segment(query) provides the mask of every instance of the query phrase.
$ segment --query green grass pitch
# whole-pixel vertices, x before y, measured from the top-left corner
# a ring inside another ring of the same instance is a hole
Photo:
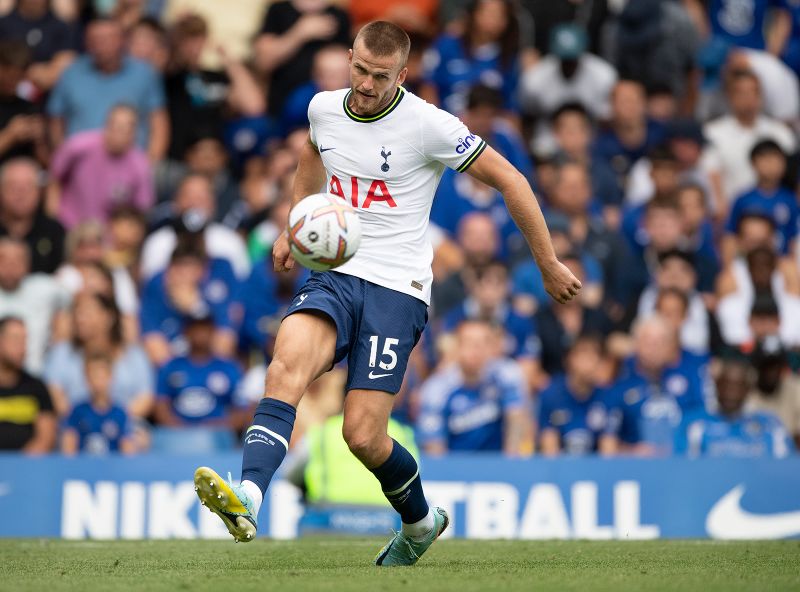
[[[225,541],[74,542],[50,540],[0,540],[0,591],[117,590],[242,592],[246,590],[271,591],[483,591],[584,591],[593,590],[681,591],[800,590],[800,541],[730,543],[702,541],[606,542],[446,541],[437,542],[415,568],[378,569],[369,563],[384,540],[325,538],[283,542],[262,540],[238,545]]]

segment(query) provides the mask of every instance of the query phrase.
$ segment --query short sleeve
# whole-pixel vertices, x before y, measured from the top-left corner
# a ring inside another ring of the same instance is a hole
[[[148,65],[145,65],[146,76],[148,92],[145,98],[145,102],[144,107],[148,114],[165,107],[166,101],[164,87],[162,79],[158,76],[155,70]]]
[[[175,397],[169,382],[169,376],[171,372],[171,364],[168,363],[158,370],[156,384],[156,393],[158,398],[171,399]]]
[[[140,315],[140,327],[142,335],[161,332],[161,324],[167,315],[167,308],[162,299],[167,296],[160,290],[164,275],[160,274],[146,284],[142,296]]]
[[[435,379],[429,381],[423,385],[420,396],[422,405],[420,415],[417,421],[417,431],[420,442],[424,444],[436,441],[447,442],[446,420],[444,410],[444,405],[447,399],[447,394],[441,390],[441,382]]]
[[[507,364],[500,370],[502,399],[502,404],[504,412],[525,407],[528,402],[526,381],[521,369],[517,364]]]
[[[79,429],[78,425],[79,423],[80,408],[76,406],[70,413],[68,417],[64,420],[63,424],[63,428],[69,428],[78,431]]]
[[[316,135],[316,121],[317,97],[320,95],[316,94],[311,100],[308,105],[307,112],[307,116],[309,124],[309,137],[311,142],[316,149],[318,147],[318,143]]]
[[[49,391],[44,383],[36,379],[32,389],[34,395],[38,401],[39,409],[40,412],[53,412],[54,409],[51,396]]]
[[[544,390],[539,397],[539,406],[537,419],[539,430],[556,427],[550,421],[553,409],[552,403],[553,397],[553,387],[551,386]]]
[[[48,115],[52,117],[65,117],[67,113],[68,100],[67,102],[69,74],[70,68],[64,72],[53,89],[48,99],[46,110]]]
[[[478,136],[472,133],[461,120],[447,112],[432,106],[428,106],[422,120],[422,140],[424,155],[430,160],[439,162],[458,172],[463,172],[468,169],[486,148],[486,143]]]
[[[125,358],[127,367],[126,369],[132,376],[136,376],[140,393],[152,393],[155,385],[153,368],[146,354],[142,348],[138,346],[134,346],[129,350],[128,354]]]

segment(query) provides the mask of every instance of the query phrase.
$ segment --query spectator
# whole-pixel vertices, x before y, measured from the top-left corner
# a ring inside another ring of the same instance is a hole
[[[533,318],[520,316],[510,306],[510,285],[507,268],[500,262],[494,261],[474,271],[467,281],[467,295],[462,304],[448,312],[442,319],[441,329],[445,333],[452,333],[467,319],[479,319],[492,322],[503,330],[502,354],[517,361],[530,384],[537,384],[541,346]]]
[[[110,215],[108,230],[108,241],[104,254],[104,260],[111,269],[124,269],[135,282],[138,274],[141,250],[146,234],[147,227],[144,214],[140,211],[129,206],[122,206],[113,209]]]
[[[633,254],[625,274],[623,302],[633,303],[638,299],[641,293],[655,278],[660,254],[677,250],[685,253],[693,268],[698,282],[696,288],[702,293],[713,293],[714,283],[719,267],[714,259],[700,251],[692,251],[689,237],[685,234],[682,213],[674,194],[656,198],[634,210],[630,210],[623,220],[623,229]]]
[[[463,251],[464,265],[441,282],[434,282],[432,293],[432,311],[434,316],[439,317],[453,309],[466,298],[466,285],[478,270],[495,260],[499,253],[499,236],[493,220],[489,214],[478,212],[473,212],[462,217],[458,225],[457,234],[458,243]]]
[[[21,157],[8,161],[0,167],[0,236],[9,236],[25,242],[31,252],[31,273],[53,273],[64,259],[65,230],[60,223],[43,212],[39,180],[41,172],[37,162]]]
[[[239,419],[234,408],[234,394],[242,375],[238,365],[226,358],[219,357],[213,354],[213,345],[216,331],[213,317],[201,314],[190,318],[185,326],[184,335],[188,347],[186,355],[176,357],[166,363],[158,372],[157,387],[158,396],[154,415],[158,424],[165,426],[196,425],[227,427],[238,430],[241,426],[235,422]]]
[[[270,82],[268,101],[268,111],[271,116],[279,116],[291,92],[310,80],[314,57],[321,48],[332,43],[350,47],[350,22],[347,13],[328,0],[282,0],[270,4],[259,37],[254,41],[255,64],[258,71],[269,76]]]
[[[143,17],[131,29],[128,38],[128,51],[131,57],[147,63],[157,72],[163,74],[166,70],[170,55],[170,49],[166,31],[159,21],[152,17]]]
[[[190,174],[180,183],[171,207],[171,221],[150,235],[143,244],[141,276],[143,280],[147,281],[167,267],[172,253],[179,241],[190,240],[194,237],[201,237],[209,257],[223,259],[230,263],[238,279],[245,279],[249,273],[250,265],[245,245],[241,237],[232,230],[218,223],[212,222],[216,209],[216,199],[210,180],[203,175]]]
[[[607,161],[593,156],[590,150],[593,137],[592,122],[585,107],[577,103],[567,103],[555,111],[551,119],[552,132],[556,143],[556,153],[557,157],[582,164],[589,170],[594,196],[605,210],[611,208],[616,210],[622,200],[622,195],[616,174]]]
[[[566,371],[563,365],[567,351],[579,336],[586,333],[593,334],[608,335],[612,328],[609,319],[601,309],[588,306],[582,295],[564,304],[553,304],[549,306],[540,306],[536,313],[535,319],[541,341],[541,365],[544,372],[551,376]],[[581,256],[574,252],[562,255],[560,259],[582,283],[586,283],[586,275]]]
[[[680,185],[694,184],[700,187],[711,199],[711,182],[708,174],[700,165],[701,158],[706,141],[700,124],[692,119],[679,119],[666,122],[665,127],[666,141],[657,152],[663,154],[669,154],[674,164]],[[656,178],[652,172],[653,162],[647,157],[638,160],[634,165],[627,180],[626,202],[630,204],[640,204],[663,192],[663,188],[656,186]],[[708,201],[709,206],[720,207]]]
[[[271,359],[272,349],[279,324],[295,296],[309,276],[302,266],[297,266],[285,273],[274,273],[272,257],[266,257],[254,263],[250,277],[241,284],[239,298],[243,307],[243,318],[239,335],[239,351],[246,352],[255,349],[267,355],[267,359]]]
[[[797,269],[791,261],[778,258],[773,250],[767,247],[756,247],[745,256],[735,259],[720,275],[717,282],[717,316],[724,341],[735,347],[754,342],[753,315],[775,317],[776,324],[774,332],[780,335],[781,341],[788,346],[800,345],[800,326],[797,322],[800,314],[800,279]]]
[[[22,42],[0,40],[0,165],[7,160],[18,157],[36,158],[44,163],[48,156],[45,134],[44,120],[38,105],[19,95],[18,90],[23,82],[30,59],[30,53]]]
[[[523,141],[518,132],[502,117],[503,97],[499,91],[483,84],[478,84],[471,88],[468,96],[466,110],[461,117],[470,131],[483,139],[515,166],[529,181],[533,181],[533,165]]]
[[[618,411],[620,419],[620,437],[622,450],[644,455],[665,455],[672,451],[674,435],[684,415],[704,407],[704,371],[696,358],[680,351],[678,334],[664,319],[654,316],[639,323],[634,330],[635,356],[628,362],[626,371],[611,387],[612,404]]]
[[[369,0],[350,0],[348,8],[350,16],[353,22],[353,30],[359,30],[363,25],[376,20],[383,20],[395,23],[409,33],[430,33],[435,27],[439,0],[385,0],[381,2],[376,2]]]
[[[189,245],[181,245],[175,249],[167,269],[147,282],[143,290],[141,309],[141,327],[144,347],[153,363],[159,367],[174,355],[186,353],[186,345],[182,338],[187,320],[199,315],[212,315],[214,322],[214,351],[224,356],[232,356],[236,350],[237,340],[237,308],[234,298],[238,291],[238,283],[229,264],[224,260],[208,258],[200,247]]]
[[[791,372],[788,362],[788,353],[775,338],[768,338],[757,344],[751,356],[751,361],[755,370],[755,382],[748,396],[746,403],[746,411],[761,411],[775,414],[793,438],[796,446],[800,445],[800,378]]]
[[[628,2],[620,13],[616,33],[617,48],[616,63],[622,77],[636,80],[649,88],[658,85],[667,85],[673,96],[683,99],[691,94],[692,78],[696,54],[700,44],[699,36],[690,16],[680,2],[665,2],[661,0],[640,0],[633,2]]]
[[[754,0],[746,6],[722,0],[712,0],[707,10],[701,6],[698,12],[706,15],[708,20],[707,25],[713,37],[719,38],[733,46],[763,50],[767,48],[767,41],[772,35],[771,28],[777,24],[777,20],[768,19],[768,13],[774,8],[781,8],[781,12],[785,12],[784,6],[789,3],[777,2],[773,0]],[[701,5],[701,0],[689,0],[689,4]],[[765,27],[769,21],[770,28]]]
[[[107,223],[112,209],[121,205],[129,205],[144,211],[151,207],[155,200],[151,168],[145,152],[136,146],[137,112],[132,106],[122,104],[113,107],[108,114],[104,129],[79,132],[68,138],[54,154],[51,170],[53,180],[48,196],[48,211],[57,212],[59,219],[68,229],[83,221],[92,220]]]
[[[549,0],[545,3],[538,0],[521,0],[519,3],[523,11],[527,12],[533,20],[534,30],[532,35],[536,50],[539,54],[544,55],[548,52],[552,32],[555,27],[561,24],[579,22],[585,23],[589,41],[589,47],[592,52],[599,55],[601,49],[603,33],[607,25],[609,17],[609,3],[605,1],[586,3],[577,3],[572,0]]]
[[[586,252],[577,254],[570,236],[571,229],[569,220],[563,215],[556,213],[547,215],[546,220],[556,255],[560,260],[567,255],[579,256],[586,277],[582,280],[581,298],[584,305],[593,308],[600,306],[604,299],[603,270],[595,258]],[[533,258],[517,264],[513,271],[513,307],[521,315],[533,315],[540,306],[550,306],[550,299],[546,292],[540,269]]]
[[[638,304],[638,318],[643,319],[652,315],[660,307],[674,311],[669,305],[674,303],[664,303],[665,291],[674,291],[683,296],[686,302],[683,321],[678,327],[680,334],[680,344],[683,349],[697,355],[708,355],[711,345],[712,335],[716,333],[716,328],[713,324],[713,316],[706,307],[703,298],[697,289],[698,277],[692,256],[678,249],[659,253],[658,258],[658,267],[655,274],[655,281],[643,291]],[[665,320],[674,319],[677,315],[671,314]]]
[[[535,117],[550,118],[560,106],[572,102],[580,103],[594,119],[604,119],[610,116],[609,96],[617,80],[617,73],[613,66],[601,58],[587,52],[587,34],[580,26],[573,24],[561,24],[551,31],[549,46],[549,54],[541,59],[536,65],[524,72],[520,80],[520,100],[524,112]]]
[[[58,342],[48,352],[44,372],[44,376],[53,394],[60,415],[65,416],[73,409],[90,399],[90,386],[87,381],[86,364],[88,358],[98,355],[109,356],[112,365],[109,393],[111,402],[116,406],[123,408],[130,417],[140,418],[145,417],[150,413],[153,401],[153,370],[142,348],[137,344],[126,344],[123,340],[120,314],[112,298],[104,295],[84,291],[75,298],[72,308],[72,339]]]
[[[675,453],[691,456],[753,458],[763,458],[767,457],[782,458],[788,456],[794,449],[792,442],[777,416],[765,411],[750,412],[745,410],[744,405],[748,393],[752,385],[752,368],[743,360],[726,360],[721,363],[715,380],[718,411],[711,413],[701,410],[688,414],[676,436]]]
[[[63,72],[73,62],[78,44],[76,27],[61,20],[51,11],[47,0],[18,0],[13,11],[0,18],[0,40],[24,41],[32,54],[33,64],[28,68],[27,77],[37,88],[39,92],[45,93],[53,87]]]
[[[682,235],[686,240],[687,249],[699,257],[705,258],[718,267],[720,262],[719,251],[716,243],[708,205],[707,192],[699,185],[689,183],[681,185],[677,195],[677,203],[681,216],[683,230]],[[717,270],[713,275],[717,276]]]
[[[561,214],[569,220],[569,235],[574,248],[589,255],[601,265],[603,278],[608,291],[613,294],[618,292],[619,274],[618,263],[628,257],[628,249],[621,239],[607,228],[598,211],[599,207],[594,197],[589,174],[584,165],[567,161],[559,167],[551,198],[552,212]]]
[[[0,240],[0,316],[15,316],[23,321],[27,330],[27,349],[25,370],[35,375],[41,371],[45,353],[51,339],[57,339],[65,335],[68,322],[65,311],[69,303],[69,295],[52,276],[41,273],[30,273],[31,255],[29,247],[22,240],[3,236]]]
[[[26,356],[26,330],[24,322],[18,318],[7,316],[0,318],[0,403],[0,449],[20,451],[30,454],[43,454],[51,451],[55,443],[57,424],[50,395],[45,385],[38,379],[29,374],[23,369]]]
[[[287,98],[280,120],[284,135],[295,129],[310,127],[307,114],[309,104],[314,95],[319,92],[339,90],[350,86],[348,50],[344,46],[336,45],[329,45],[320,49],[314,56],[310,81],[294,90]],[[479,133],[471,129],[475,133]]]
[[[458,174],[451,168],[443,174],[435,195],[430,215],[431,221],[454,238],[460,222],[468,214],[479,212],[490,216],[500,235],[500,249],[499,256],[504,260],[509,261],[527,254],[529,250],[506,206],[502,194],[494,188],[471,176]]]
[[[469,89],[479,82],[501,91],[506,109],[515,109],[519,69],[520,34],[516,13],[511,0],[472,0],[466,9],[464,29],[462,35],[443,34],[433,44],[425,58],[427,84],[419,90],[422,97],[452,113],[461,113],[466,106]]]
[[[201,136],[222,139],[226,111],[234,116],[254,117],[263,115],[265,108],[264,97],[254,78],[244,64],[228,56],[221,46],[217,48],[223,63],[224,72],[214,72],[201,68],[200,58],[208,40],[208,26],[203,18],[195,14],[188,14],[177,21],[170,32],[173,49],[172,57],[165,83],[171,133],[168,155],[172,160],[181,160],[194,140]]]
[[[730,113],[706,124],[703,132],[709,143],[703,158],[703,165],[710,175],[713,189],[719,196],[714,203],[730,204],[737,196],[756,185],[756,175],[749,161],[751,150],[759,139],[771,139],[778,143],[784,153],[792,153],[797,145],[791,132],[784,124],[761,113],[762,105],[760,85],[756,76],[751,71],[734,71],[727,76],[725,87]],[[718,213],[727,216],[727,211]]]
[[[657,197],[669,196],[675,193],[680,183],[680,166],[676,157],[667,146],[659,145],[652,150],[644,157],[640,158],[632,168],[628,177],[629,183],[625,198],[626,204],[634,207],[639,206]],[[649,182],[646,187],[637,187],[633,186],[637,173],[637,168],[641,171],[646,171],[649,178]]]
[[[791,252],[798,232],[798,224],[800,216],[800,208],[795,194],[781,185],[787,166],[786,157],[779,145],[774,140],[762,140],[755,144],[750,153],[750,159],[756,174],[756,186],[736,198],[733,204],[726,228],[727,235],[723,241],[722,248],[723,256],[726,261],[730,261],[736,256],[736,240],[734,234],[744,212],[761,212],[773,219],[778,240],[777,249],[780,254],[787,254]]]
[[[222,141],[212,134],[198,131],[196,135],[190,140],[182,162],[172,161],[160,167],[157,182],[157,189],[159,205],[156,211],[156,217],[169,210],[172,198],[185,178],[190,175],[203,175],[211,182],[216,200],[214,221],[222,222],[233,215],[232,211],[241,207],[241,198],[238,183],[229,169],[228,154]]]
[[[59,283],[73,296],[85,290],[101,294],[114,300],[123,318],[123,334],[126,342],[133,342],[138,336],[138,319],[139,305],[138,288],[129,271],[121,266],[106,266],[105,228],[97,222],[90,221],[79,224],[68,233],[66,241],[66,261],[60,266],[55,275]]]
[[[126,454],[135,453],[135,445],[132,435],[132,430],[126,411],[112,401],[111,390],[113,371],[113,360],[104,354],[94,354],[85,360],[85,375],[89,393],[89,400],[76,406],[71,412],[65,422],[61,439],[61,453],[68,455],[74,455],[78,453],[97,455],[120,452]]]
[[[640,83],[630,80],[620,80],[614,87],[611,96],[611,118],[609,126],[598,134],[594,146],[594,157],[605,160],[622,180],[627,176],[635,162],[663,141],[664,135],[663,127],[655,122],[648,120],[646,112],[646,95],[644,87]]]
[[[596,452],[606,455],[616,454],[618,447],[616,415],[609,404],[608,394],[600,388],[599,368],[604,354],[603,338],[597,336],[581,335],[569,347],[565,363],[566,373],[553,377],[550,384],[539,396],[538,424],[540,448],[543,455],[554,456],[562,452],[571,455],[586,455]]]
[[[169,124],[164,105],[163,86],[157,74],[149,65],[125,55],[122,27],[116,21],[99,19],[88,24],[86,32],[87,55],[80,57],[65,70],[49,97],[47,111],[51,117],[50,134],[55,145],[59,146],[65,138],[83,131],[102,128],[104,123],[113,107],[121,103],[129,104],[136,110],[138,117],[137,142],[141,147],[145,147],[151,161],[156,162],[164,156],[169,138]]]
[[[464,322],[457,328],[456,363],[431,376],[421,387],[422,410],[417,426],[422,447],[428,454],[443,454],[449,451],[498,452],[514,455],[521,453],[530,430],[528,417],[529,413],[525,381],[519,369],[513,362],[497,359],[497,336],[486,321],[472,320]]]

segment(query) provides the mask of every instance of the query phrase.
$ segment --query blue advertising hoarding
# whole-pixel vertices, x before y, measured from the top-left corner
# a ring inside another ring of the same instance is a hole
[[[638,539],[700,537],[724,539],[800,538],[800,459],[771,460],[698,459],[627,459],[573,458],[516,460],[493,456],[450,456],[423,459],[426,493],[431,503],[448,508],[454,520],[448,536],[479,538],[561,539]],[[223,538],[228,536],[218,519],[199,505],[193,489],[192,473],[201,464],[238,473],[239,453],[197,457],[160,455],[132,457],[31,458],[0,454],[0,537],[62,537],[72,539]],[[296,537],[303,508],[298,491],[285,481],[275,480],[267,496],[259,518],[260,534],[280,538]]]

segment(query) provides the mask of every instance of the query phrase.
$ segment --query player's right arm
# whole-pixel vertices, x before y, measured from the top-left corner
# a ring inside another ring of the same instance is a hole
[[[301,150],[294,181],[292,201],[292,207],[305,197],[320,192],[326,181],[326,172],[318,150],[309,136]],[[295,263],[289,248],[288,235],[284,231],[273,244],[273,257],[274,271],[279,272],[287,271],[293,268]]]

